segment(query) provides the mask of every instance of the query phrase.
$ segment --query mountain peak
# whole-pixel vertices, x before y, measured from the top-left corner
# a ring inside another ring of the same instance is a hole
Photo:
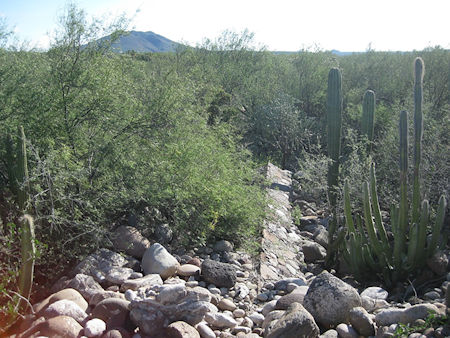
[[[123,53],[128,51],[145,52],[174,52],[179,44],[160,35],[150,31],[146,32],[136,31],[131,31],[124,35],[120,37],[118,41],[113,44],[112,47],[115,52]]]

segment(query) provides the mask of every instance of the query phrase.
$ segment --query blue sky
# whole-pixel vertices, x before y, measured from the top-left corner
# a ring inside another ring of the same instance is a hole
[[[114,17],[124,12],[133,19],[130,28],[142,31],[152,31],[175,41],[181,41],[194,45],[201,42],[203,38],[215,38],[226,29],[241,31],[246,28],[255,34],[255,40],[271,50],[288,50],[293,51],[317,46],[322,49],[335,49],[343,51],[362,51],[367,49],[369,45],[376,50],[419,50],[429,46],[439,45],[445,48],[450,48],[450,21],[447,16],[450,11],[450,0],[379,0],[375,1],[357,0],[178,0],[73,0],[76,4],[90,15]],[[32,46],[47,47],[50,40],[49,35],[56,27],[57,18],[65,8],[66,0],[0,0],[0,14],[19,39],[29,41]]]

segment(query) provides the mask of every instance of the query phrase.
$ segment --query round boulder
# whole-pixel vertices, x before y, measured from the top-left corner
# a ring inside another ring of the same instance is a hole
[[[340,279],[325,271],[315,278],[311,284],[304,298],[303,304],[307,311],[314,317],[317,322],[327,328],[335,327],[339,324],[348,322],[350,312],[354,307],[361,306],[361,300],[357,290]]]
[[[142,259],[141,265],[145,275],[152,274],[159,274],[162,279],[166,279],[171,276],[175,275],[179,264],[175,257],[170,254],[162,245],[158,243],[154,243],[151,247],[146,250]]]

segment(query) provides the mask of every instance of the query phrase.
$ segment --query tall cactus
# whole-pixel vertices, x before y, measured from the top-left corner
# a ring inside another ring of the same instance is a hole
[[[25,214],[21,220],[21,257],[22,263],[20,271],[19,280],[19,289],[20,295],[26,299],[28,299],[30,295],[32,287],[34,269],[34,265],[36,253],[35,242],[35,235],[33,219],[30,215]],[[25,302],[22,298],[19,302],[19,307],[23,309]]]
[[[399,163],[400,173],[400,196],[399,207],[393,206],[391,212],[391,225],[394,238],[394,246],[392,251],[382,222],[376,189],[374,166],[370,167],[370,183],[363,184],[363,200],[366,231],[362,231],[361,226],[355,227],[351,215],[349,191],[347,182],[344,189],[346,223],[349,235],[346,248],[344,248],[344,255],[352,268],[358,275],[368,271],[382,272],[387,284],[398,281],[414,270],[423,266],[427,258],[434,254],[438,245],[445,216],[446,200],[443,194],[439,200],[439,204],[434,225],[430,226],[429,217],[429,204],[427,200],[420,202],[420,186],[419,182],[422,135],[423,131],[422,108],[422,86],[424,65],[422,59],[418,58],[415,61],[415,82],[414,91],[415,105],[414,124],[415,128],[414,151],[414,175],[411,217],[409,219],[408,188],[408,116],[406,111],[401,111],[399,126],[400,141],[399,146],[400,159]],[[427,232],[431,233],[431,237],[427,244]],[[358,257],[362,253],[362,259]]]
[[[412,215],[412,221],[417,224],[419,223],[420,205],[420,173],[421,151],[421,147],[423,131],[422,100],[423,102],[423,88],[424,66],[423,60],[419,57],[417,57],[414,62],[414,139],[414,165],[413,188]]]
[[[375,102],[375,92],[371,90],[367,90],[364,95],[363,100],[363,108],[361,124],[361,128],[362,134],[366,135],[370,143],[368,147],[369,153],[370,151],[373,140],[374,134],[374,124]]]
[[[328,197],[332,214],[329,230],[329,239],[330,245],[333,241],[333,238],[337,225],[336,211],[337,207],[339,164],[341,137],[342,111],[343,100],[342,93],[342,82],[341,73],[338,68],[332,68],[329,73],[328,80],[327,103],[327,137],[328,155],[331,161],[328,166]],[[333,245],[329,246],[327,261],[331,259]]]

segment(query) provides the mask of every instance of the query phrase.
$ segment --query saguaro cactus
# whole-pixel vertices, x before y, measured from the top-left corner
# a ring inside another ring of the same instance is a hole
[[[341,73],[338,68],[332,68],[329,73],[328,80],[327,103],[327,137],[328,155],[331,160],[328,167],[328,197],[332,214],[332,218],[329,229],[329,233],[330,245],[332,242],[337,225],[336,214],[336,210],[338,190],[339,164],[341,137],[342,109],[343,98],[342,95],[342,82]],[[333,245],[329,246],[328,259],[330,257]]]

